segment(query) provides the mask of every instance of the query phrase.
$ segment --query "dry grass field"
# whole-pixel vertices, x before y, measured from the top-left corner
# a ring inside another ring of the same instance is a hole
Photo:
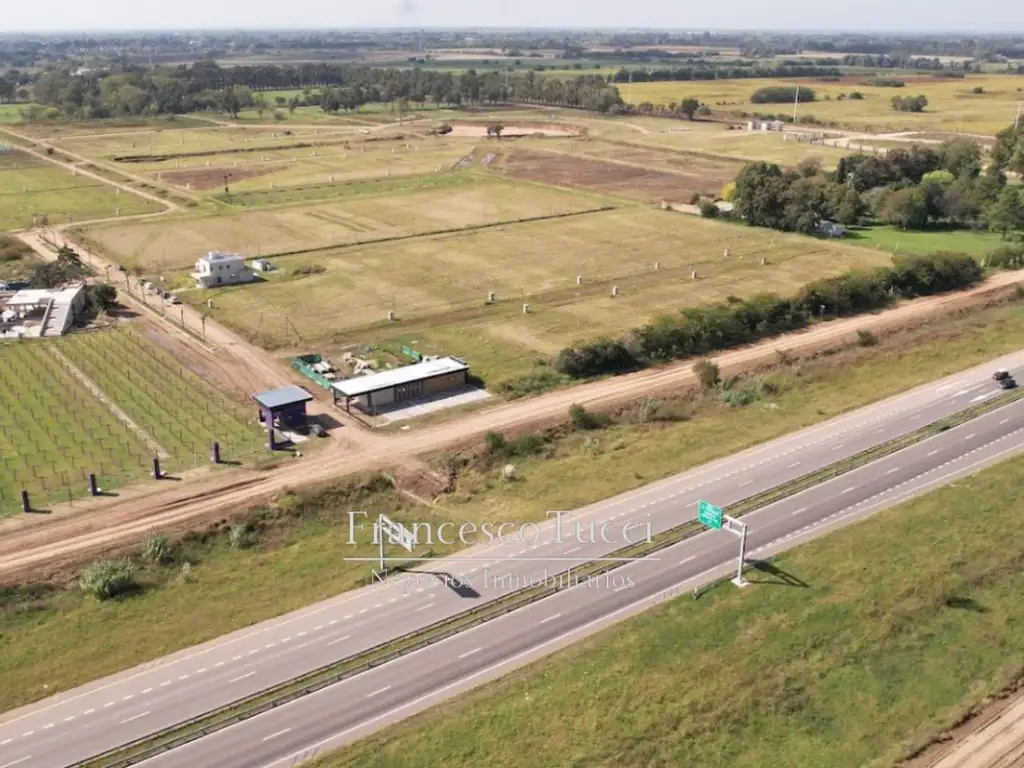
[[[849,77],[838,83],[804,79],[798,81],[816,91],[817,101],[800,106],[800,114],[813,116],[821,120],[835,121],[851,129],[879,132],[896,131],[940,130],[992,134],[1013,123],[1018,101],[1024,97],[1024,77],[1005,75],[981,75],[958,79],[898,73],[884,77],[905,80],[905,88],[864,86],[858,83],[869,77]],[[780,85],[794,85],[798,80],[715,80],[698,82],[642,83],[632,85],[631,101],[638,104],[645,101],[660,105],[692,96],[708,104],[718,113],[740,112],[789,113],[793,105],[777,104],[750,104],[750,95],[759,88]],[[892,97],[925,94],[929,103],[925,112],[917,114],[894,111],[889,104]],[[836,99],[841,94],[847,94],[857,90],[864,94],[864,100]],[[983,87],[983,94],[971,93],[974,87]]]
[[[85,231],[87,239],[99,249],[144,272],[190,269],[196,258],[210,250],[231,251],[253,256],[339,245],[592,210],[600,206],[598,201],[553,189],[512,184],[496,179],[478,181],[471,173],[451,173],[445,187],[377,195],[360,195],[333,202],[303,203],[281,207],[198,217],[182,217],[97,226]]]
[[[306,345],[379,340],[400,335],[424,343],[424,350],[466,355],[484,375],[508,374],[521,368],[527,356],[548,355],[573,340],[623,331],[657,314],[736,295],[769,291],[788,292],[814,277],[887,262],[889,255],[880,251],[709,221],[683,214],[630,206],[617,210],[392,243],[352,247],[308,257],[278,259],[279,266],[318,264],[323,273],[191,295],[198,303],[214,297],[213,316],[272,349],[300,342]],[[397,312],[398,323],[386,323],[388,310]],[[496,292],[496,304],[484,304],[490,291]],[[522,303],[530,304],[530,314],[522,314]],[[611,297],[611,286],[618,286],[618,297]]]
[[[14,149],[0,151],[0,230],[31,228],[36,214],[45,214],[51,224],[58,224],[117,216],[118,208],[122,216],[160,211],[160,206],[129,193],[120,193],[90,177],[78,175],[36,157]]]

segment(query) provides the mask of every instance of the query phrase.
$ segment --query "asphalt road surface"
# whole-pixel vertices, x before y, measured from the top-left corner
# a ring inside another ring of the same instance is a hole
[[[362,589],[237,632],[0,716],[0,765],[61,767],[155,732],[331,662],[395,638],[565,570],[574,564],[602,556],[644,536],[648,522],[653,535],[695,517],[698,498],[725,506],[834,463],[990,398],[1000,392],[990,375],[996,367],[1024,370],[1024,353],[1019,353],[746,451],[573,512],[559,537],[552,523],[540,526],[537,541],[514,530],[508,544],[479,545],[394,582]],[[591,522],[598,535],[591,541]],[[602,532],[602,522],[615,523]],[[577,522],[583,535],[577,539]]]
[[[625,565],[595,583],[582,584],[392,662],[142,763],[147,768],[184,768],[203,764],[220,768],[281,768],[297,765],[501,675],[662,601],[688,592],[696,586],[734,571],[738,552],[736,537],[723,531],[708,531],[648,558]],[[969,474],[1024,450],[1024,403],[1017,403],[881,460],[745,516],[751,558],[763,558]],[[769,569],[746,573],[750,580],[799,584],[799,575]]]

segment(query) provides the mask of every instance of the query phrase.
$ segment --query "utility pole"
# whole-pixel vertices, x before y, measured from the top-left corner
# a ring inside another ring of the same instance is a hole
[[[799,100],[800,86],[801,85],[797,84],[794,102],[793,111],[793,123],[795,124],[797,121],[797,111]]]
[[[1019,128],[1021,113],[1022,106],[1022,102],[1018,101],[1017,109],[1016,114],[1014,126],[1015,130]]]
[[[633,74],[632,70],[629,70],[628,82],[627,95],[627,102],[632,105],[631,92],[631,88],[632,84]]]

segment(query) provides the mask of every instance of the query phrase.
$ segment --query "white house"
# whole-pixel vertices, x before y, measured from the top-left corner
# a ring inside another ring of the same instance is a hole
[[[18,291],[4,303],[0,311],[0,338],[61,336],[69,330],[86,306],[85,283],[75,282],[56,289],[26,289]]]
[[[191,274],[199,288],[209,288],[222,285],[230,285],[250,282],[255,278],[245,267],[244,258],[238,254],[211,251],[205,256],[198,259],[195,264],[195,271]]]

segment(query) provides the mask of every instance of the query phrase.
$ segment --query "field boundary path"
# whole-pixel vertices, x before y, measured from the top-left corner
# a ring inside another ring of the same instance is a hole
[[[953,730],[949,737],[934,744],[917,757],[904,763],[904,768],[1018,768],[1024,764],[1024,690],[1011,697],[995,701],[979,714]]]
[[[169,534],[183,533],[207,522],[235,513],[297,487],[306,487],[356,473],[403,465],[427,453],[474,444],[488,431],[513,431],[564,421],[569,407],[574,404],[604,410],[642,398],[697,386],[691,359],[663,367],[592,382],[526,400],[503,404],[456,421],[395,436],[369,435],[356,452],[331,450],[263,472],[249,469],[230,470],[183,487],[149,486],[154,492],[117,501],[104,500],[77,506],[75,514],[57,507],[45,519],[22,516],[0,523],[0,584],[48,576],[74,567],[99,553],[134,547],[145,534],[157,529]],[[777,363],[778,353],[805,355],[855,341],[860,330],[879,333],[914,325],[933,317],[994,301],[1024,281],[1024,273],[1004,271],[971,290],[906,302],[887,311],[830,322],[715,356],[724,376]]]

